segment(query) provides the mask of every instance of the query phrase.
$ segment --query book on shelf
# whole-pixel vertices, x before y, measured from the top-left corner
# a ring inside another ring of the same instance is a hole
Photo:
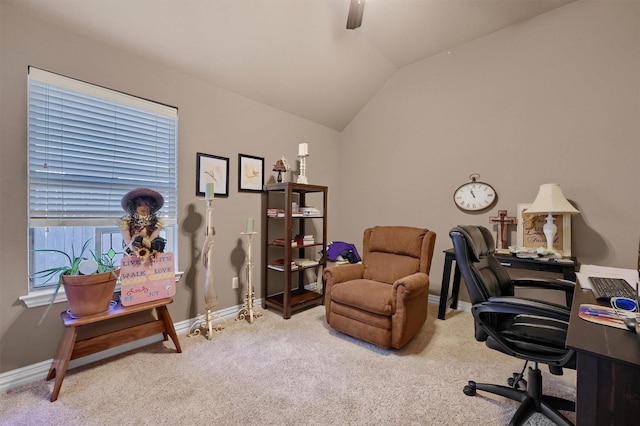
[[[282,238],[276,238],[272,243],[273,245],[280,246],[285,246],[285,240]],[[290,243],[290,244],[292,247],[296,247],[298,244],[295,240],[291,240]]]
[[[320,211],[317,208],[309,206],[310,207],[300,207],[300,211],[302,212],[303,216],[320,216],[322,215]]]
[[[300,217],[317,217],[321,216],[321,212],[316,209],[311,211],[307,210],[301,210],[296,210],[292,211],[291,216],[299,218]],[[267,208],[267,217],[274,217],[281,218],[285,217],[285,210],[276,208]]]
[[[299,259],[294,259],[293,261],[297,266],[302,267],[308,267],[315,266],[319,264],[319,262],[311,259],[305,258],[297,258]]]
[[[284,259],[280,258],[282,259],[276,259],[270,262],[267,266],[271,269],[278,271],[283,271],[285,270],[284,263]],[[291,270],[295,270],[299,268],[298,267],[292,260],[291,265]]]
[[[270,217],[284,217],[284,210],[282,209],[272,208],[268,208],[267,211],[267,216]]]
[[[316,244],[315,243],[315,237],[312,235],[304,235],[300,234],[295,236],[294,240],[297,244],[298,245],[303,245],[303,246]]]

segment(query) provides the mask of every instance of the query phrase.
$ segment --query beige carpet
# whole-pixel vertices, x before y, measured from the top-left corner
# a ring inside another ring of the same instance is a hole
[[[212,339],[181,336],[183,354],[177,354],[171,342],[158,343],[68,372],[57,402],[48,402],[53,383],[40,381],[10,391],[0,396],[0,425],[192,425],[199,424],[222,425],[246,424],[253,425],[506,425],[518,403],[480,392],[474,397],[465,396],[462,390],[467,381],[502,383],[523,365],[520,361],[489,349],[473,339],[473,320],[468,312],[451,312],[446,321],[436,320],[437,305],[430,305],[429,317],[420,334],[400,351],[383,350],[333,331],[326,325],[323,306],[295,314],[287,321],[277,313],[268,311],[254,323],[230,321],[226,329],[214,335]],[[552,376],[543,368],[544,392],[575,399],[575,371],[566,371],[563,377]],[[546,425],[552,423],[537,413],[528,420],[527,425]]]

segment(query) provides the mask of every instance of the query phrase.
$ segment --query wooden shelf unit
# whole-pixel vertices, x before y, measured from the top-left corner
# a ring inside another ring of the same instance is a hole
[[[328,188],[324,186],[285,182],[266,185],[266,208],[278,208],[284,210],[284,217],[274,217],[266,215],[266,224],[263,228],[264,243],[263,258],[264,273],[262,283],[263,308],[272,308],[281,312],[287,320],[295,312],[324,303],[324,286],[316,291],[305,289],[305,285],[310,284],[307,280],[305,271],[314,270],[319,275],[326,264],[327,228],[327,202]],[[312,206],[321,209],[320,215],[292,217],[292,203],[297,202],[299,206],[304,207],[311,197],[316,201],[320,198],[321,206]],[[305,258],[305,252],[322,250],[323,256],[317,265],[305,267],[301,266],[292,270],[291,263],[295,257]],[[304,234],[309,221],[321,228],[314,232],[314,244],[291,246],[290,242],[296,234]],[[269,269],[269,263],[280,258],[284,259],[283,271]],[[284,246],[272,243],[277,238],[283,238],[285,242]]]

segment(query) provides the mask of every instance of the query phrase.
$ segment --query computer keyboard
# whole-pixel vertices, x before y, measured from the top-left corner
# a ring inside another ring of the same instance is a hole
[[[608,300],[613,297],[623,297],[636,298],[637,296],[636,292],[625,279],[619,278],[595,277],[588,277],[592,285],[592,290],[594,295],[597,300]]]

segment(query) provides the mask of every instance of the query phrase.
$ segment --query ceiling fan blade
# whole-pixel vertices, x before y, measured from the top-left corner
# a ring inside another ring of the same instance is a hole
[[[350,5],[347,22],[346,29],[355,29],[361,26],[364,8],[365,4],[365,0],[351,0]]]

